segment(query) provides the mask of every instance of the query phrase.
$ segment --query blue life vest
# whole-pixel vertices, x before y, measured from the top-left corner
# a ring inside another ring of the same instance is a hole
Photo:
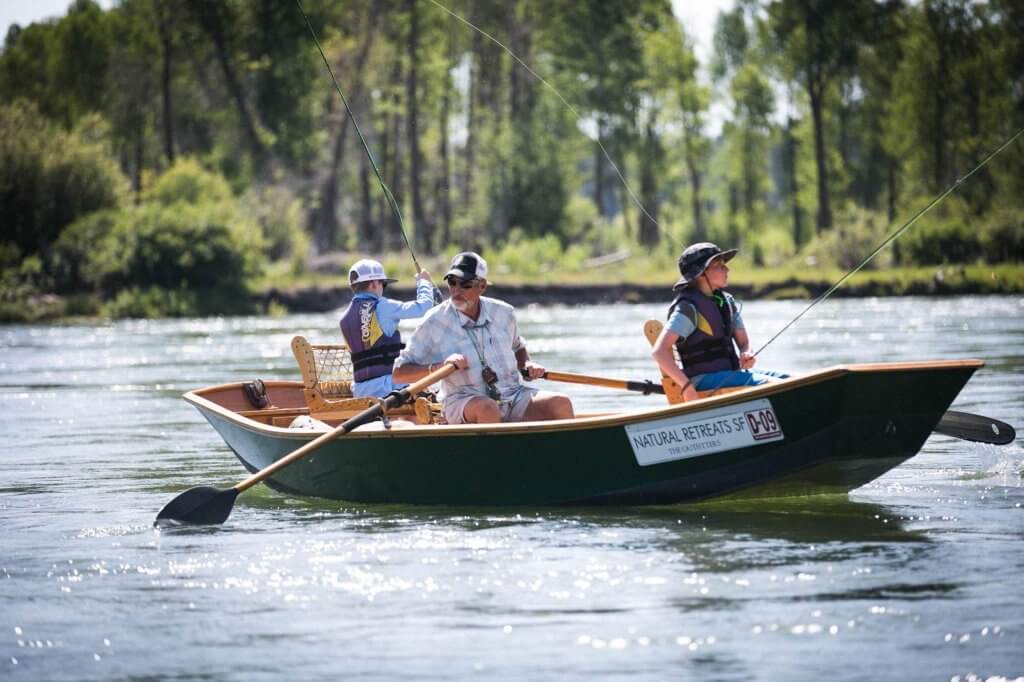
[[[696,311],[696,319],[692,320],[696,328],[688,337],[678,339],[675,345],[680,358],[684,374],[690,378],[707,373],[739,369],[739,360],[733,341],[733,312],[732,307],[721,293],[716,291],[713,297],[707,296],[694,287],[685,287],[680,291],[670,307],[668,313],[669,318],[682,303],[690,303]]]
[[[380,326],[376,311],[380,298],[362,298],[353,300],[341,316],[340,325],[342,334],[351,352],[354,380],[360,382],[386,375],[391,374],[394,363],[404,346],[401,341],[401,336],[397,328],[393,334],[386,336]]]

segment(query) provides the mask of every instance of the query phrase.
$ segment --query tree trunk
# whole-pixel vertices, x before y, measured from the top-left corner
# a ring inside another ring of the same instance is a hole
[[[743,163],[743,207],[746,218],[746,226],[747,230],[754,228],[754,208],[756,196],[756,174],[757,164],[754,158],[753,149],[754,145],[753,132],[749,124],[745,128],[743,135],[743,149],[742,153]]]
[[[422,172],[422,153],[420,147],[418,98],[418,63],[419,17],[416,0],[406,0],[406,7],[409,14],[410,24],[407,43],[409,66],[406,82],[406,97],[407,115],[406,119],[408,143],[410,147],[410,187],[412,203],[412,224],[415,228],[415,237],[420,249],[430,254],[433,244],[433,227],[426,219],[423,206],[421,180]]]
[[[376,178],[371,178],[372,172],[365,154],[360,156],[360,221],[359,230],[360,244],[363,250],[373,253],[380,250],[379,231],[374,229],[373,204],[371,197],[371,186]]]
[[[132,177],[132,188],[137,198],[141,197],[142,183],[142,176],[144,160],[145,138],[145,118],[140,111],[136,117],[134,153],[134,165]]]
[[[814,130],[815,156],[817,176],[817,184],[818,206],[816,228],[819,233],[832,227],[832,214],[830,206],[830,200],[826,152],[824,140],[823,105],[823,92],[819,85],[809,80],[808,87]]]
[[[946,63],[946,52],[941,35],[938,40],[939,64],[934,92],[933,123],[934,128],[933,132],[934,170],[933,180],[934,184],[933,191],[939,191],[945,183],[946,174],[945,141],[946,96],[942,84],[947,72]]]
[[[598,140],[595,144],[594,183],[594,201],[598,209],[600,216],[607,217],[605,209],[604,195],[605,193],[604,178],[605,172],[605,159],[604,152],[601,146],[603,134],[603,125],[600,115],[598,117],[597,130]]]
[[[222,13],[223,5],[221,1],[199,0],[191,0],[191,5],[203,29],[214,44],[216,57],[223,73],[228,90],[236,105],[247,142],[255,160],[261,159],[263,150],[257,131],[258,124],[248,105],[243,88],[236,74],[228,49]]]
[[[321,186],[319,204],[311,211],[309,230],[314,236],[314,242],[319,252],[327,251],[339,244],[340,228],[337,215],[338,194],[340,185],[340,174],[349,130],[353,125],[346,110],[342,109],[334,136],[330,163],[327,174]],[[371,2],[370,12],[363,35],[363,41],[358,50],[352,72],[354,76],[352,88],[348,96],[349,104],[355,108],[362,99],[365,67],[372,44],[379,5]],[[363,120],[369,120],[368,116]]]
[[[479,96],[481,63],[481,38],[479,32],[474,32],[471,63],[469,70],[469,79],[467,103],[467,137],[465,149],[465,175],[463,199],[462,203],[464,209],[468,209],[472,203],[476,141],[478,133],[477,128],[479,124],[477,113],[477,100]]]
[[[702,189],[702,175],[697,164],[689,133],[686,133],[685,142],[685,161],[691,186],[693,221],[693,229],[692,242],[706,241],[707,237],[706,227],[704,223]]]
[[[794,244],[799,248],[803,242],[803,214],[799,201],[799,191],[797,175],[798,155],[798,142],[793,131],[795,122],[793,118],[787,116],[787,123],[785,131],[784,154],[786,169],[788,176],[788,188],[792,209],[792,231]]]
[[[658,206],[657,168],[660,153],[659,142],[654,130],[653,115],[647,123],[645,134],[646,139],[641,171],[640,190],[644,210],[640,210],[638,233],[638,241],[645,246],[655,246],[659,241],[660,236],[657,221]]]
[[[169,164],[173,164],[175,157],[175,143],[172,92],[172,75],[173,45],[167,13],[164,4],[156,2],[157,20],[157,25],[161,47],[161,87],[162,109],[162,123],[164,154]]]
[[[396,55],[392,72],[392,86],[395,94],[389,124],[392,141],[392,152],[390,162],[387,167],[391,170],[387,183],[392,193],[394,204],[385,198],[386,202],[385,206],[390,218],[389,222],[391,226],[388,236],[388,240],[384,242],[384,248],[389,249],[403,245],[407,237],[400,212],[401,208],[402,184],[402,157],[401,126],[402,122],[401,109],[401,97],[398,86],[402,83],[403,76],[400,56]]]
[[[443,87],[439,125],[440,135],[438,150],[441,162],[440,176],[437,183],[436,192],[441,223],[441,246],[447,246],[451,241],[452,208],[450,187],[451,169],[448,128],[451,108],[452,91],[451,72],[456,65],[456,58],[454,50],[454,40],[450,29],[447,35],[447,49],[448,59]]]

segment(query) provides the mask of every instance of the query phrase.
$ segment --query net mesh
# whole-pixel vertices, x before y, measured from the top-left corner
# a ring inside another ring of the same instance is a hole
[[[337,346],[313,346],[312,351],[315,374],[315,386],[325,398],[347,398],[352,396],[352,381],[353,377],[350,350],[345,346]]]

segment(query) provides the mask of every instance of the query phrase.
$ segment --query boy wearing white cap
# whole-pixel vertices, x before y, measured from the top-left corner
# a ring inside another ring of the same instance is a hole
[[[358,397],[383,397],[392,391],[404,387],[393,383],[392,367],[403,346],[398,326],[399,320],[420,318],[433,306],[433,285],[427,270],[421,270],[416,276],[416,301],[404,302],[384,297],[383,294],[388,284],[398,280],[387,278],[382,263],[369,259],[363,259],[356,262],[349,271],[350,285],[354,293],[353,299],[342,315],[340,321],[341,332],[351,352],[353,367],[353,396]]]

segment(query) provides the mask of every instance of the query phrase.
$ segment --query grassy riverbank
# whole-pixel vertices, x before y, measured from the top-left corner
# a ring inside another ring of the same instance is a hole
[[[557,304],[584,304],[622,302],[662,302],[670,299],[670,287],[677,277],[674,264],[644,263],[629,260],[573,272],[539,271],[526,274],[494,269],[490,293],[519,306],[531,303]],[[833,295],[837,297],[1024,294],[1024,264],[955,266],[918,266],[859,272],[850,278]],[[269,273],[253,285],[253,310],[273,314],[328,311],[345,304],[350,296],[346,275],[340,266],[332,272],[309,272],[296,276],[282,272]],[[730,275],[730,290],[745,300],[770,299],[811,299],[827,290],[846,273],[834,267],[800,267],[758,268],[737,260]],[[86,294],[65,297],[46,295],[0,306],[0,322],[14,323],[95,319],[102,305],[97,298]],[[387,267],[400,281],[388,293],[399,298],[413,297],[411,265],[397,258],[388,259]],[[438,282],[446,264],[445,259],[421,259]]]
[[[493,272],[490,292],[517,305],[528,303],[555,303],[660,302],[670,298],[669,290],[678,277],[674,264],[643,268],[641,263],[623,262],[576,272],[538,272],[528,275],[512,272]],[[1024,294],[1024,264],[959,266],[921,266],[859,272],[846,281],[833,295],[837,297],[921,295]],[[846,273],[838,268],[783,267],[777,268],[758,268],[737,261],[730,276],[730,290],[747,300],[766,299],[810,299],[826,291]],[[261,300],[294,311],[316,311],[336,308],[348,299],[347,279],[341,272],[315,274],[309,273],[297,278],[267,277],[260,287]],[[407,263],[389,263],[389,272],[401,280],[388,292],[399,298],[412,296],[412,277],[403,271],[411,269]],[[422,261],[439,282],[444,264]]]

